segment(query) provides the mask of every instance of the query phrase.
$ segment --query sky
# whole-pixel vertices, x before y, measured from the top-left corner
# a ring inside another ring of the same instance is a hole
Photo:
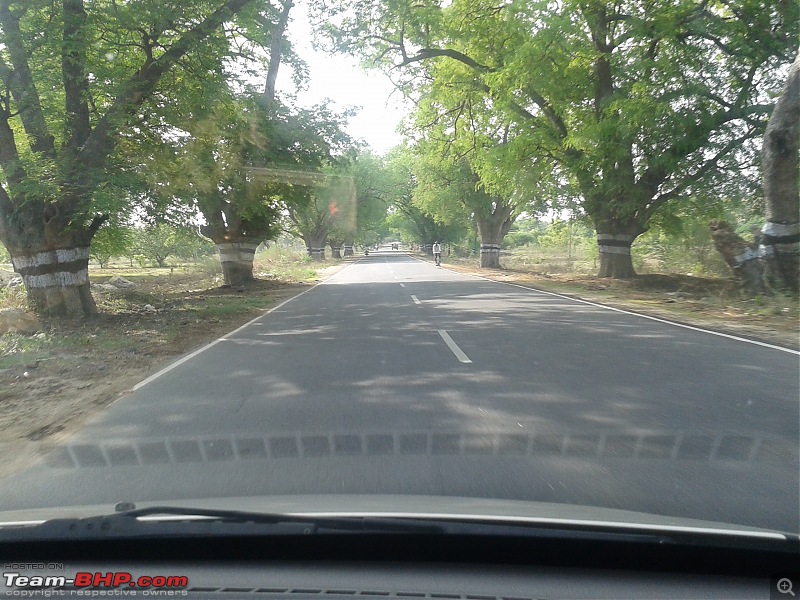
[[[298,55],[309,65],[309,79],[306,90],[298,92],[298,103],[305,108],[329,98],[334,101],[334,106],[343,109],[350,107],[361,107],[357,115],[351,118],[347,130],[354,139],[365,139],[376,153],[383,154],[401,141],[401,137],[395,130],[408,109],[403,107],[403,100],[386,75],[378,71],[364,72],[354,58],[342,55],[331,55],[312,48],[312,32],[307,17],[307,2],[300,1],[291,9],[288,35]],[[295,92],[290,69],[287,65],[281,65],[277,85],[277,92]]]

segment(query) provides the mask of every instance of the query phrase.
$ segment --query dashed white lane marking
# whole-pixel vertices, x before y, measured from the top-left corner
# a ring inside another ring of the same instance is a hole
[[[420,305],[421,303],[419,299],[414,295],[411,295],[412,300],[417,304]]]
[[[402,283],[399,283],[400,286],[404,288],[406,287],[404,283],[400,282]]]
[[[472,362],[453,340],[445,330],[438,330],[439,335],[461,363],[472,363]]]

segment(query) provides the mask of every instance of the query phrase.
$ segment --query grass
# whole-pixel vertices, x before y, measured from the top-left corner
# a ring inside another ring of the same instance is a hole
[[[254,272],[257,277],[297,282],[311,282],[317,278],[317,266],[324,266],[325,263],[313,263],[312,259],[303,251],[273,245],[269,248],[263,250],[255,255],[254,266]]]
[[[216,256],[192,264],[174,265],[165,268],[130,266],[127,262],[114,264],[104,269],[91,267],[90,280],[97,283],[106,282],[110,277],[121,276],[137,284],[136,288],[115,293],[94,292],[99,314],[95,317],[74,322],[43,321],[43,331],[33,336],[10,334],[0,336],[0,369],[20,367],[42,361],[70,362],[83,355],[99,355],[125,351],[138,346],[162,347],[187,344],[186,339],[207,334],[208,325],[225,329],[251,318],[286,292],[288,285],[308,283],[317,281],[317,268],[330,266],[331,262],[314,264],[304,253],[275,246],[257,254],[253,270],[258,278],[266,280],[257,282],[245,293],[223,288],[220,263]],[[0,288],[0,308],[26,308],[26,293],[20,288]]]
[[[128,260],[115,260],[102,269],[92,263],[90,267],[90,280],[94,282],[105,282],[109,277],[120,276],[137,283],[156,280],[166,283],[171,279],[178,281],[189,276],[194,279],[199,274],[204,275],[210,285],[220,285],[222,281],[222,271],[219,259],[216,255],[210,255],[195,262],[185,263],[173,262],[167,267],[142,267],[138,265],[131,266]],[[316,279],[318,267],[305,252],[294,248],[289,248],[278,245],[273,245],[268,248],[260,250],[256,255],[254,261],[254,275],[258,278],[296,282],[310,282]]]
[[[52,330],[40,332],[32,336],[28,336],[8,333],[0,337],[0,368],[5,369],[20,365],[25,366],[33,364],[43,360],[61,360],[88,352],[95,353],[113,352],[125,347],[128,342],[124,336],[79,331],[65,332]]]

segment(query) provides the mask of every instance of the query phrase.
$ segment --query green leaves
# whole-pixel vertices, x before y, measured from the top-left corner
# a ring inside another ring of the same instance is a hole
[[[711,197],[725,178],[719,176],[760,132],[765,122],[747,108],[768,101],[777,81],[773,74],[795,48],[798,31],[797,4],[769,0],[699,3],[689,0],[654,3],[638,0],[579,2],[456,0],[438,7],[400,0],[386,3],[350,2],[341,10],[356,9],[337,28],[338,39],[351,41],[347,48],[389,70],[402,63],[408,81],[404,89],[418,100],[414,134],[444,156],[467,157],[484,190],[509,196],[525,183],[527,196],[543,190],[551,208],[558,208],[558,198],[579,198],[595,217],[638,221],[643,227],[662,204],[673,202],[706,186]],[[456,218],[449,204],[445,175],[439,173],[420,183],[415,196],[420,204],[444,218]],[[436,178],[443,184],[433,193]],[[438,194],[440,205],[430,200]]]

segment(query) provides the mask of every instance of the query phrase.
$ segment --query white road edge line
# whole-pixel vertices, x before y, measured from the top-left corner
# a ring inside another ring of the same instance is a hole
[[[576,302],[612,311],[630,315],[678,327],[734,340],[764,347],[800,356],[800,351],[767,343],[740,337],[730,334],[705,329],[639,313],[634,312],[560,294],[518,284],[493,280],[489,278],[447,269],[454,273],[484,280],[490,282],[519,288]],[[429,262],[417,257],[412,257],[423,262]]]
[[[225,340],[259,320],[306,293],[325,283],[345,270],[361,260],[360,258],[354,262],[307,289],[287,299],[258,316],[232,331],[179,359],[141,381],[130,388],[130,392],[134,392],[138,390],[163,375],[212,347]]]
[[[473,363],[452,339],[449,335],[446,330],[438,330],[439,335],[461,363]]]
[[[416,304],[420,305],[421,303],[419,299],[414,295],[412,293],[411,297],[415,304]]]

